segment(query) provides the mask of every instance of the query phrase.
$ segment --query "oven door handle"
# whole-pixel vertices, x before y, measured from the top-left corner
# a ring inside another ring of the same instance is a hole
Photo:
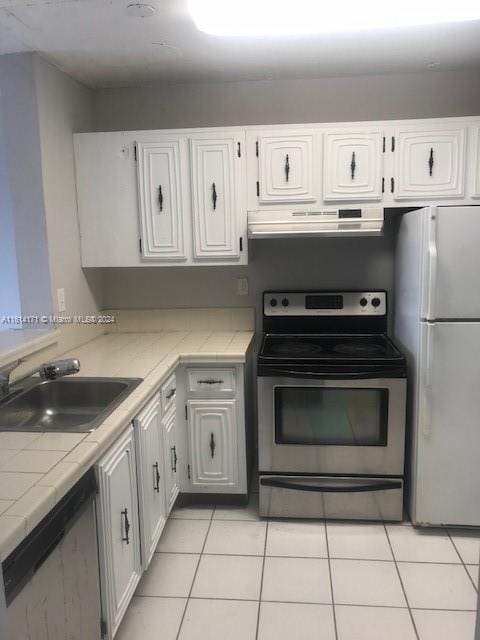
[[[303,371],[276,368],[267,370],[269,372],[261,373],[261,377],[288,377],[302,379],[319,379],[348,380],[365,379],[394,378],[399,377],[399,371],[394,369],[381,369],[374,371],[366,370],[358,372],[307,371]]]
[[[399,489],[403,487],[401,480],[369,480],[363,483],[347,483],[339,484],[337,480],[333,479],[329,481],[325,479],[320,483],[316,484],[303,484],[276,478],[260,478],[260,485],[302,491],[329,493],[350,493],[380,491]]]

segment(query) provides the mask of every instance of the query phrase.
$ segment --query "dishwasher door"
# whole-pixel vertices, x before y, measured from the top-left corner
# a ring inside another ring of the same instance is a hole
[[[98,640],[101,636],[101,620],[98,557],[93,494],[84,484],[81,494],[73,488],[66,497],[71,496],[69,510],[53,509],[42,522],[45,530],[55,518],[56,528],[47,529],[48,535],[41,536],[42,545],[33,539],[30,551],[21,550],[12,552],[12,561],[9,572],[3,562],[4,581],[7,594],[6,624],[8,640]],[[8,593],[6,579],[9,575],[17,585]],[[23,568],[22,575],[18,579],[18,567]],[[25,556],[30,560],[30,571],[28,567]],[[15,576],[15,565],[17,565],[17,576]]]

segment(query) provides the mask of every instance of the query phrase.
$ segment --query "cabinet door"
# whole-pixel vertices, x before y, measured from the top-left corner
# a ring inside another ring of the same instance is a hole
[[[383,136],[381,131],[373,131],[371,132],[330,132],[325,134],[324,177],[324,200],[336,200],[340,201],[361,200],[379,201],[382,197],[381,185],[382,175],[382,146]]]
[[[216,488],[223,486],[231,487],[238,484],[237,439],[236,400],[226,400],[222,401],[210,400],[188,401],[188,424],[191,476],[191,482],[193,486],[204,486]]]
[[[179,492],[179,486],[177,476],[180,463],[179,459],[180,453],[177,440],[176,411],[173,411],[163,419],[164,437],[164,458],[165,480],[165,492],[167,515],[170,513]]]
[[[246,219],[245,181],[244,134],[221,134],[216,137],[196,137],[190,140],[191,150],[192,199],[194,223],[194,258],[226,261],[239,261],[245,239],[241,230],[244,226],[241,221]]]
[[[395,152],[395,184],[394,199],[399,200],[408,200],[452,198],[458,198],[464,196],[465,146],[466,132],[464,128],[458,129],[445,129],[426,130],[399,129],[396,134],[397,148]]]
[[[472,163],[473,167],[473,185],[472,196],[475,198],[480,198],[480,127],[476,127],[473,132],[473,145],[474,143],[473,159]]]
[[[98,464],[99,492],[99,508],[96,515],[99,519],[101,579],[102,583],[102,602],[109,636],[113,637],[120,623],[141,576],[140,548],[134,433],[131,426],[126,432]]]
[[[262,204],[298,202],[313,202],[317,199],[314,181],[314,134],[305,134],[292,132],[291,134],[267,134],[258,136],[259,177],[258,201]]]
[[[142,544],[142,562],[144,569],[146,569],[154,552],[166,521],[165,488],[163,442],[162,426],[160,416],[160,394],[156,395],[135,420],[136,433],[138,445],[137,449],[140,508],[140,528]]]
[[[185,237],[185,224],[188,213],[188,188],[185,183],[186,171],[185,159],[187,152],[185,140],[166,140],[151,142],[137,142],[138,180],[142,245],[142,255],[144,259],[163,260],[186,260]]]

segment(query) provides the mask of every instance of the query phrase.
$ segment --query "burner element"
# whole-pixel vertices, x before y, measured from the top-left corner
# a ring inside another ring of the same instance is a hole
[[[302,356],[313,355],[320,354],[323,350],[322,346],[311,343],[303,342],[292,342],[283,342],[273,345],[271,349],[273,353],[280,355],[297,357]]]
[[[372,356],[386,353],[385,352],[385,347],[382,345],[365,342],[347,342],[338,344],[333,347],[333,351],[342,355],[363,356]]]

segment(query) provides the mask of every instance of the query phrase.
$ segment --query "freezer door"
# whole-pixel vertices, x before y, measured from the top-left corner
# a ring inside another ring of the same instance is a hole
[[[412,505],[411,514],[413,521],[419,524],[442,524],[480,526],[480,323],[447,322],[443,323],[421,323],[422,355],[417,387],[418,399],[414,428]]]
[[[432,208],[426,212],[427,218],[424,239],[424,265],[422,319],[430,320],[471,319],[480,319],[480,288],[479,284],[480,264],[480,207],[444,207]]]

